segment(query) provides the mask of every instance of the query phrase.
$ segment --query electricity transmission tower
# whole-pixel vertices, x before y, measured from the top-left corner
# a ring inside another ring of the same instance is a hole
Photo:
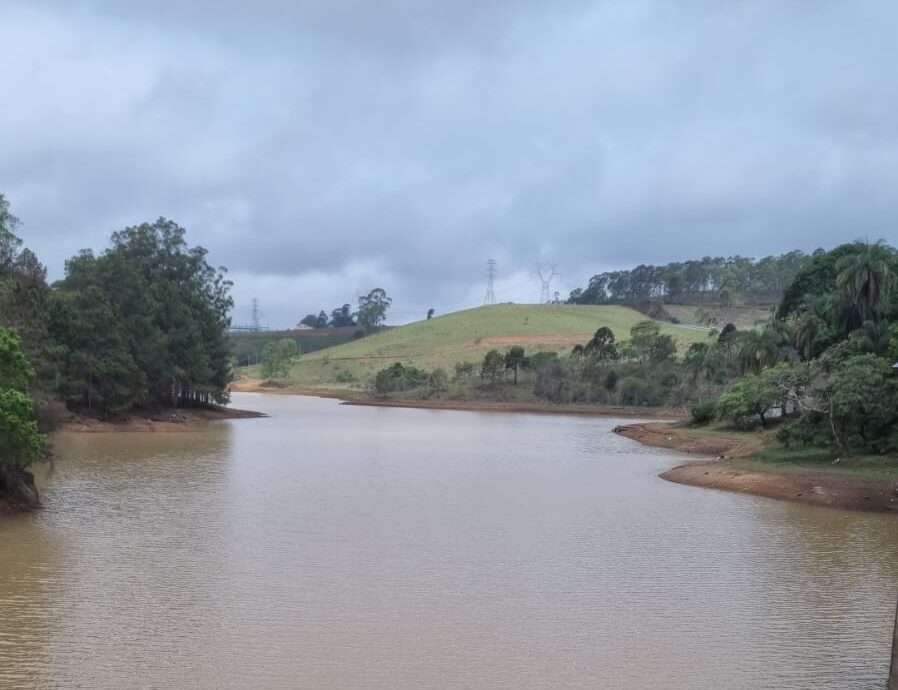
[[[260,312],[257,298],[253,298],[252,303],[252,329],[257,332],[261,330],[260,319]]]
[[[495,291],[494,290],[494,285],[496,273],[496,261],[493,259],[489,259],[487,263],[487,288],[484,300],[484,305],[492,305],[496,303]]]
[[[537,272],[541,285],[541,292],[539,302],[545,304],[551,302],[551,283],[554,278],[559,277],[554,263],[547,265],[538,265]]]

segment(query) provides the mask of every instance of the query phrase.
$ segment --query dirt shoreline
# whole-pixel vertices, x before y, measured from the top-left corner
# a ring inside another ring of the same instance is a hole
[[[720,436],[696,436],[685,429],[655,422],[622,426],[615,429],[616,433],[644,444],[690,454],[716,456],[714,460],[694,461],[674,467],[660,474],[661,478],[679,484],[756,495],[775,499],[846,510],[898,514],[898,481],[876,481],[812,470],[786,472],[752,466],[750,458],[763,447],[763,439]]]
[[[63,421],[57,431],[65,433],[149,432],[185,432],[194,431],[204,428],[211,422],[232,419],[257,418],[268,416],[263,413],[220,406],[206,408],[180,409],[171,409],[154,412],[134,412],[120,419],[110,420],[103,420],[81,415],[75,415]]]
[[[344,405],[463,411],[572,415],[577,416],[612,417],[649,419],[678,420],[686,417],[686,412],[682,409],[658,407],[652,408],[584,404],[562,404],[534,401],[459,400],[455,399],[374,398],[363,391],[351,389],[326,389],[267,386],[256,380],[245,379],[232,385],[232,392],[240,392],[306,396],[341,400]]]
[[[405,399],[367,400],[343,400],[343,405],[400,408],[464,411],[543,414],[596,417],[624,417],[676,420],[685,416],[682,412],[667,408],[647,408],[589,405],[563,404],[474,400],[468,401],[446,400],[409,400]]]

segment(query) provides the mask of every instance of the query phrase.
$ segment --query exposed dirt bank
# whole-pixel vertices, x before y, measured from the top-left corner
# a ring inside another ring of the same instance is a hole
[[[651,423],[631,424],[615,428],[615,433],[651,446],[664,448],[692,454],[733,457],[749,457],[762,449],[765,443],[765,438],[759,434],[734,435],[699,433],[692,429],[664,423],[652,422]]]
[[[74,415],[61,423],[58,431],[83,433],[106,432],[176,432],[193,431],[205,427],[209,422],[230,419],[266,417],[263,413],[226,407],[204,408],[135,412],[117,419],[102,420],[81,415]]]
[[[751,458],[767,444],[769,437],[759,434],[729,436],[653,422],[619,427],[614,432],[648,445],[694,454],[717,456],[715,460],[696,461],[675,467],[659,475],[662,479],[681,484],[737,492],[802,503],[841,509],[879,512],[898,513],[898,480],[873,480],[799,467],[784,472]]]
[[[785,473],[747,467],[725,461],[709,461],[688,464],[676,467],[660,475],[664,479],[680,484],[725,490],[841,509],[898,513],[898,486],[893,482],[865,480],[813,471]]]
[[[463,401],[438,399],[420,400],[384,399],[386,400],[369,399],[365,400],[347,400],[342,403],[348,405],[469,411],[492,412],[523,412],[527,413],[614,417],[627,417],[661,419],[678,419],[683,417],[683,412],[670,408],[655,408],[570,404],[566,405],[549,403],[509,401],[461,400]]]
[[[337,399],[348,405],[490,412],[514,412],[592,416],[674,420],[683,419],[686,414],[682,409],[658,407],[654,408],[579,404],[557,404],[535,400],[454,399],[450,398],[430,399],[375,398],[365,391],[354,389],[342,389],[308,388],[292,386],[283,386],[255,379],[243,378],[232,384],[231,390],[235,392],[249,392],[288,395],[296,395]]]

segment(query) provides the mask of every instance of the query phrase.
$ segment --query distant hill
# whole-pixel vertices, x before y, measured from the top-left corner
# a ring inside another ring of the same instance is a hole
[[[480,362],[487,351],[494,348],[502,351],[519,344],[530,353],[538,351],[569,352],[573,346],[587,341],[600,326],[612,328],[618,340],[627,339],[633,325],[647,318],[631,308],[618,306],[560,305],[520,305],[504,304],[466,310],[398,327],[355,341],[307,354],[294,366],[290,376],[290,384],[298,386],[325,386],[361,384],[380,369],[394,362],[413,365],[429,370],[442,366],[451,376],[455,362]],[[699,327],[660,323],[662,332],[671,334],[681,346],[706,338],[707,330]]]

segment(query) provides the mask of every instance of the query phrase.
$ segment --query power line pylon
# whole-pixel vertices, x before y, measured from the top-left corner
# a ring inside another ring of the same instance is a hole
[[[550,264],[548,265],[538,265],[537,272],[541,284],[540,303],[545,304],[551,302],[551,284],[553,279],[560,276],[556,270],[556,264]]]
[[[489,259],[487,263],[487,288],[484,300],[484,305],[492,305],[496,303],[494,285],[496,273],[496,261],[493,259]]]
[[[253,298],[252,303],[252,326],[253,330],[257,332],[261,330],[260,317],[260,312],[257,298]]]

